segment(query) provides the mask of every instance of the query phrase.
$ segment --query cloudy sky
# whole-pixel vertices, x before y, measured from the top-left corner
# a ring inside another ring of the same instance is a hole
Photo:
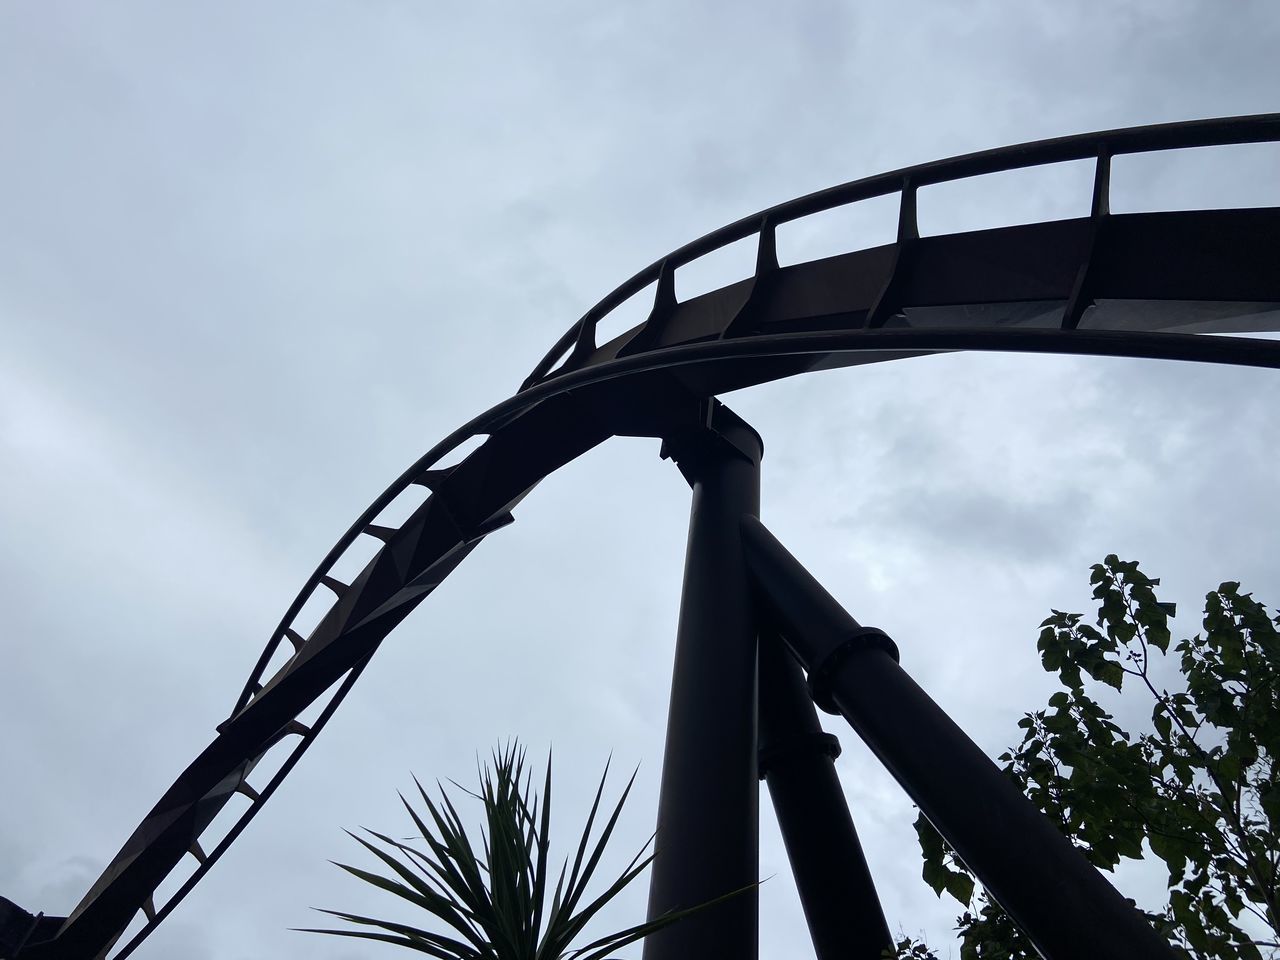
[[[558,334],[610,288],[669,249],[751,211],[840,181],[970,150],[1095,129],[1276,109],[1280,21],[1271,2],[1056,2],[538,3],[375,0],[204,3],[11,1],[0,7],[0,586],[5,622],[0,670],[0,893],[33,910],[66,913],[174,776],[209,741],[292,594],[356,514],[432,442],[511,393]],[[726,398],[766,438],[763,517],[855,615],[897,638],[905,667],[992,754],[1014,740],[1016,719],[1050,690],[1033,652],[1037,625],[1050,609],[1088,609],[1087,567],[1110,551],[1141,560],[1181,605],[1187,633],[1204,592],[1228,577],[1280,600],[1274,474],[1280,380],[1267,372],[1101,359],[956,355],[813,375]],[[394,952],[289,932],[315,922],[310,905],[377,911],[383,904],[325,862],[357,856],[341,827],[403,830],[394,794],[419,776],[468,778],[476,753],[517,734],[540,756],[554,743],[564,831],[570,831],[608,754],[640,776],[617,852],[629,856],[653,827],[688,502],[687,487],[650,441],[616,440],[550,478],[386,644],[329,728],[237,845],[137,956],[197,960],[373,957]],[[955,909],[921,883],[909,803],[846,728],[832,724],[846,748],[839,767],[892,927],[926,935],[946,956]],[[1114,210],[1280,204],[1280,149],[1238,148],[1116,161]],[[1088,169],[1073,166],[921,191],[921,228],[933,234],[1087,211]],[[767,801],[762,806],[762,958],[805,956],[808,938]],[[784,263],[877,244],[893,230],[891,202],[781,232]],[[738,277],[738,263],[682,271],[681,297]],[[609,917],[621,927],[644,913],[640,883]],[[1139,868],[1119,877],[1133,897],[1159,890]]]

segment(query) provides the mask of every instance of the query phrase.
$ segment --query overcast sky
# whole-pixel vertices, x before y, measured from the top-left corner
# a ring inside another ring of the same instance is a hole
[[[349,522],[422,451],[465,420],[511,394],[547,347],[599,296],[668,250],[750,211],[845,180],[966,151],[1095,129],[1277,109],[1280,21],[1273,2],[766,3],[410,2],[103,3],[12,0],[0,7],[0,696],[0,892],[31,910],[66,913],[177,773],[210,740],[292,595]],[[1274,482],[1280,380],[1271,372],[1117,360],[955,355],[817,374],[726,398],[765,438],[763,518],[856,616],[896,637],[904,666],[993,755],[1015,739],[1019,714],[1042,704],[1050,687],[1034,655],[1037,625],[1050,609],[1088,610],[1087,565],[1114,551],[1161,576],[1188,633],[1205,590],[1228,578],[1280,601]],[[688,504],[687,486],[651,441],[615,440],[549,479],[386,644],[317,744],[229,854],[137,955],[142,960],[335,960],[395,953],[287,931],[316,922],[310,905],[380,912],[386,905],[325,862],[359,857],[341,827],[405,831],[394,794],[419,776],[469,779],[476,754],[516,734],[540,757],[554,743],[564,831],[572,830],[606,756],[641,773],[618,846],[619,867],[653,827]],[[947,956],[956,909],[920,881],[911,805],[843,725],[829,724],[846,748],[838,765],[892,928],[926,935]],[[1114,210],[1280,204],[1280,151],[1269,146],[1116,161]],[[921,191],[921,228],[936,233],[1087,212],[1087,164]],[[807,935],[767,800],[762,805],[761,957],[807,956]],[[784,263],[867,246],[889,238],[892,202],[780,233]],[[681,297],[737,278],[743,265],[727,261],[681,272]],[[644,914],[641,882],[608,918],[622,927]],[[1160,881],[1126,868],[1119,881],[1130,896],[1159,894]]]

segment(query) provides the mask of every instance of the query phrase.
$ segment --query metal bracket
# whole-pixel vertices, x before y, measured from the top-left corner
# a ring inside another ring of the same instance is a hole
[[[1110,215],[1109,199],[1111,155],[1104,150],[1099,152],[1096,163],[1091,212],[1089,237],[1084,257],[1076,276],[1070,296],[1064,309],[1062,330],[1077,330],[1084,313],[1094,302],[1093,291],[1092,264],[1096,261],[1098,250],[1103,244],[1106,225]]]
[[[653,304],[649,315],[645,322],[627,342],[623,344],[617,352],[616,357],[620,358],[652,349],[657,343],[679,304],[676,297],[674,280],[675,268],[669,259],[662,263],[656,283]]]
[[[494,531],[514,522],[514,515],[509,511],[501,512],[477,523],[465,526],[459,522],[456,512],[450,505],[447,493],[447,483],[457,466],[451,466],[446,468],[426,470],[411,482],[430,491],[433,500],[448,518],[463,543],[470,543],[481,539]],[[363,531],[389,542],[390,536],[399,531],[370,525]],[[389,533],[385,537],[376,532],[385,530]]]
[[[901,306],[902,290],[912,268],[919,239],[917,208],[917,186],[909,176],[904,178],[902,183],[896,243],[890,274],[865,319],[864,326],[869,329],[881,328]]]
[[[698,427],[664,438],[659,453],[660,459],[671,459],[692,486],[708,457],[736,456],[757,465],[763,457],[763,441],[751,426],[714,398],[702,401]]]
[[[755,322],[769,298],[775,285],[776,276],[780,269],[776,249],[776,223],[766,214],[760,221],[755,269],[751,281],[751,287],[746,299],[721,334],[721,339],[732,339],[745,334],[753,328]]]

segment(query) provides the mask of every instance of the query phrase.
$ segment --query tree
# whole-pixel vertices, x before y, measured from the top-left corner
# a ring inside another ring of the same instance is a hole
[[[591,838],[608,774],[607,763],[570,869],[566,857],[552,891],[549,828],[551,809],[551,773],[549,756],[541,797],[532,789],[523,749],[513,742],[492,752],[492,765],[481,770],[478,794],[458,788],[483,806],[482,854],[474,847],[457,810],[442,787],[438,802],[415,780],[425,810],[420,812],[400,796],[424,846],[414,846],[373,831],[366,831],[374,841],[347,832],[395,876],[388,876],[340,863],[339,868],[426,911],[448,929],[448,933],[433,932],[409,924],[329,910],[320,911],[369,929],[322,929],[305,931],[393,943],[445,960],[603,960],[617,950],[691,914],[744,891],[734,891],[712,901],[604,936],[576,948],[572,946],[588,922],[650,864],[650,839],[615,881],[593,899],[584,898],[634,782],[634,772],[597,838]]]
[[[1078,614],[1055,611],[1041,625],[1038,647],[1043,666],[1062,682],[1044,709],[1023,716],[1021,743],[999,756],[1008,775],[1095,866],[1110,871],[1123,859],[1153,854],[1167,866],[1168,901],[1161,913],[1147,915],[1177,949],[1202,958],[1280,958],[1280,644],[1279,619],[1232,581],[1206,595],[1202,632],[1173,646],[1177,661],[1175,689],[1165,688],[1174,607],[1156,599],[1158,581],[1112,555],[1092,568],[1093,597],[1099,601],[1095,627]],[[923,877],[939,895],[945,890],[966,908],[958,920],[962,960],[1036,958],[1035,951],[923,815],[915,823],[924,860]],[[1150,729],[1133,737],[1092,695],[1104,687],[1143,697],[1150,705]],[[911,956],[922,945],[904,940],[900,955]]]

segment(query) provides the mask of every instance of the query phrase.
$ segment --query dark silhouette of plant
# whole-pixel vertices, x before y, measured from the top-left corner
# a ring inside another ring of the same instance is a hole
[[[493,750],[492,763],[479,772],[479,794],[454,786],[483,805],[482,851],[475,849],[455,807],[442,786],[437,803],[414,778],[425,810],[421,813],[400,796],[425,846],[413,846],[373,831],[366,831],[377,843],[347,832],[395,875],[382,875],[344,864],[335,864],[356,877],[416,905],[441,922],[448,933],[433,932],[411,925],[335,911],[322,911],[368,930],[323,929],[306,931],[394,943],[445,960],[602,960],[618,949],[741,891],[572,947],[588,922],[651,863],[651,838],[617,878],[594,899],[586,900],[586,889],[596,871],[635,778],[634,771],[597,839],[591,838],[608,774],[607,763],[571,866],[565,858],[552,892],[549,841],[551,802],[550,755],[541,796],[531,789],[531,775],[525,771],[525,751],[515,742]]]
[[[1172,645],[1168,621],[1175,609],[1155,597],[1159,581],[1112,555],[1092,568],[1093,597],[1099,601],[1096,627],[1082,622],[1081,614],[1055,612],[1043,623],[1038,645],[1044,669],[1057,675],[1064,688],[1050,696],[1046,709],[1023,716],[1023,742],[1000,756],[1008,775],[1094,865],[1110,871],[1123,858],[1138,859],[1148,850],[1167,866],[1169,898],[1163,913],[1148,916],[1177,949],[1199,958],[1280,958],[1280,641],[1279,620],[1235,582],[1225,582],[1206,596],[1202,633],[1178,643],[1180,688],[1165,690],[1151,669]],[[983,890],[976,895],[972,874],[923,816],[916,823],[924,860],[923,877],[939,895],[945,890],[966,907],[958,922],[963,960],[1036,958],[1030,943]],[[1132,736],[1085,691],[1090,682],[1145,695],[1151,704],[1151,730]]]

